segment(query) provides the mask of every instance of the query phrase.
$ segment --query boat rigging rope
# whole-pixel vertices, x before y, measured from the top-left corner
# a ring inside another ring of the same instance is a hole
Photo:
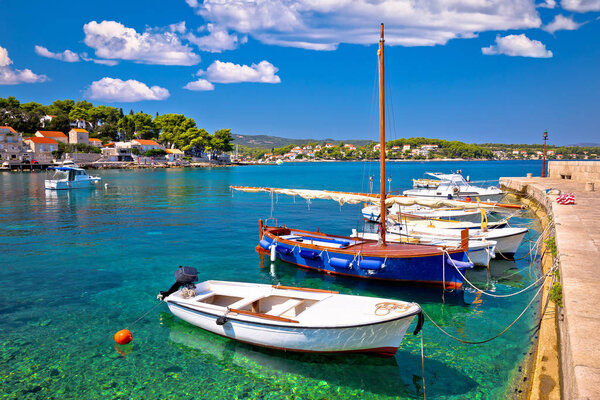
[[[484,340],[476,341],[470,341],[461,339],[449,333],[442,328],[423,310],[422,311],[425,316],[431,321],[434,326],[447,336],[464,344],[482,344],[493,340],[499,337],[509,330],[525,313],[530,306],[537,297],[541,292],[544,286],[542,285],[538,290],[531,300],[524,309],[511,324],[509,324],[506,328],[496,335],[490,338]],[[547,274],[545,278],[549,278]]]
[[[498,298],[504,298],[511,297],[517,295],[526,291],[548,277],[548,276],[552,275],[557,268],[556,262],[553,266],[547,273],[539,277],[538,279],[528,286],[514,293],[504,295],[494,294],[483,290],[477,287],[466,278],[455,264],[453,260],[445,249],[442,249],[450,261],[450,264],[452,264],[458,272],[461,277],[471,286],[476,290],[481,293],[488,296]]]

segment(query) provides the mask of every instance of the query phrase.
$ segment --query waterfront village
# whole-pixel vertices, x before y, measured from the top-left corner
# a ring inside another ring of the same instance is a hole
[[[290,139],[274,136],[233,134],[230,129],[220,129],[211,134],[183,114],[157,114],[153,116],[142,111],[124,113],[122,109],[103,105],[95,105],[87,101],[57,100],[46,106],[35,102],[23,103],[10,96],[0,99],[0,169],[40,168],[70,160],[94,168],[150,166],[177,166],[194,165],[274,163],[306,161],[345,161],[378,159],[380,155],[380,144],[367,140],[344,141],[329,139]],[[472,144],[458,141],[419,137],[393,138],[385,143],[386,158],[392,160],[537,160],[545,157],[550,160],[573,159],[597,159],[599,151],[593,143],[562,146],[535,144],[500,144],[494,143]]]
[[[71,160],[91,166],[103,167],[132,165],[175,166],[190,165],[196,163],[268,163],[290,161],[372,159],[379,157],[380,145],[372,143],[361,146],[356,146],[350,143],[310,143],[302,146],[290,145],[270,151],[265,150],[251,151],[246,147],[241,153],[238,146],[232,146],[230,133],[222,150],[231,150],[230,154],[224,151],[213,151],[209,148],[195,149],[183,151],[168,143],[162,143],[158,138],[152,139],[131,138],[127,141],[103,141],[99,138],[92,137],[86,127],[90,124],[84,120],[69,122],[72,127],[66,134],[60,131],[39,129],[32,136],[22,133],[9,126],[0,126],[0,157],[3,169],[21,168],[25,165],[48,165],[66,160]],[[465,147],[462,151],[443,144],[396,144],[399,140],[387,142],[386,158],[404,160],[479,159],[527,159],[536,160],[542,158],[543,151],[534,148],[493,150],[475,145],[460,143],[459,147]],[[599,155],[577,148],[577,152],[559,153],[555,150],[546,150],[546,157],[550,159],[594,159]],[[400,139],[401,142],[413,139]],[[477,147],[474,151],[469,147]]]
[[[66,134],[60,131],[37,130],[33,136],[27,136],[9,126],[0,126],[0,158],[2,162],[1,169],[12,169],[25,166],[41,166],[59,163],[64,160],[70,160],[92,166],[105,167],[109,165],[120,166],[128,164],[178,166],[189,164],[193,162],[209,162],[226,163],[230,160],[228,155],[208,151],[186,156],[184,152],[174,146],[167,147],[153,139],[134,139],[127,141],[112,141],[104,143],[98,138],[90,137],[90,133],[84,128],[86,121],[77,121],[71,129]]]

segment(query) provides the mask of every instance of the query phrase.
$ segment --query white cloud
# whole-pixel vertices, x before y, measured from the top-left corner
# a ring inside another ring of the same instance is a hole
[[[560,4],[565,10],[583,13],[583,12],[596,11],[600,11],[600,0],[561,0]]]
[[[214,90],[214,85],[210,82],[208,80],[202,79],[198,79],[198,80],[191,82],[188,83],[182,88],[194,91],[210,91]]]
[[[118,102],[134,102],[146,100],[163,100],[169,97],[169,93],[167,89],[157,86],[149,87],[145,84],[136,80],[130,80],[124,81],[120,79],[106,77],[94,82],[93,82],[86,92],[86,96],[91,99]]]
[[[81,53],[81,59],[88,62],[92,62],[96,64],[98,64],[110,66],[114,66],[118,64],[119,62],[115,60],[105,59],[98,59],[90,58],[86,52],[82,52],[84,53]]]
[[[41,55],[39,56],[55,59],[66,62],[79,62],[80,60],[79,56],[74,52],[68,49],[60,53],[55,53],[50,51],[46,48],[42,46],[36,45],[35,50],[36,54]]]
[[[544,30],[550,33],[553,33],[559,30],[575,30],[579,28],[582,24],[575,22],[572,17],[570,18],[559,14],[556,15],[554,20],[542,28]]]
[[[541,3],[536,6],[542,8],[547,8],[552,9],[556,7],[556,0],[547,0],[543,3]]]
[[[186,29],[186,25],[185,21],[181,21],[181,22],[175,24],[171,24],[170,23],[169,28],[171,32],[176,32],[181,34],[185,33]]]
[[[212,23],[221,29],[249,35],[263,43],[319,50],[333,50],[339,43],[370,44],[377,42],[379,26],[383,15],[386,26],[386,42],[391,45],[416,46],[429,46],[443,44],[454,38],[472,38],[485,31],[536,28],[542,25],[534,0],[446,0],[424,1],[390,0],[258,0],[251,1],[195,0],[185,0],[189,5],[208,22]]]
[[[218,53],[224,50],[232,50],[238,47],[239,44],[243,44],[247,42],[247,36],[238,37],[236,34],[229,34],[226,29],[218,27],[213,24],[208,24],[205,29],[209,32],[209,35],[198,37],[190,32],[186,37],[186,39],[197,46],[200,50],[209,52]]]
[[[139,33],[132,28],[126,27],[122,24],[115,21],[103,21],[99,23],[94,20],[84,25],[85,44],[95,49],[97,57],[105,59],[118,59],[134,61],[140,63],[166,65],[194,65],[200,63],[200,57],[187,45],[183,45],[175,32],[154,33],[149,30],[143,33]]]
[[[546,49],[545,45],[539,41],[529,39],[525,34],[518,35],[509,35],[504,37],[496,36],[496,45],[491,45],[488,47],[482,48],[482,53],[488,55],[495,55],[502,54],[510,56],[516,56],[540,58],[549,58],[553,56],[552,52]]]
[[[50,79],[45,75],[39,75],[34,73],[29,69],[20,70],[11,68],[12,61],[9,57],[7,49],[0,46],[0,85],[13,85],[23,83],[34,83],[47,81]]]
[[[8,51],[4,48],[0,46],[0,67],[6,67],[13,63],[11,59],[10,59],[8,55]]]
[[[262,61],[257,64],[252,64],[251,66],[235,64],[230,62],[223,62],[216,60],[208,67],[206,71],[199,71],[198,75],[205,75],[209,81],[217,83],[233,83],[248,82],[271,83],[281,83],[280,76],[275,75],[278,69],[267,61]]]

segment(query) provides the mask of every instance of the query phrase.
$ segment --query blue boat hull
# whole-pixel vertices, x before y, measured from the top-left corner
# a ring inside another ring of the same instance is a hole
[[[310,246],[305,247],[297,243],[284,243],[276,238],[277,243],[273,244],[274,238],[264,235],[256,249],[269,254],[274,245],[276,257],[284,262],[330,274],[336,274],[354,277],[380,280],[413,282],[443,286],[457,289],[462,287],[463,279],[458,272],[457,267],[464,276],[466,269],[473,268],[464,252],[454,252],[450,254],[439,252],[435,255],[412,257],[375,257],[363,256],[358,253],[350,254],[330,248],[320,250]],[[450,256],[455,265],[447,258]]]

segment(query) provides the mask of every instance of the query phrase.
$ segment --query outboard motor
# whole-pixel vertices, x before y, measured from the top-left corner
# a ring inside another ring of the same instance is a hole
[[[194,282],[197,282],[198,278],[198,273],[196,269],[192,267],[184,266],[179,266],[178,270],[175,271],[175,283],[166,291],[160,291],[157,297],[159,300],[163,300],[171,294],[177,291],[182,287],[186,287],[191,289],[195,289]]]

